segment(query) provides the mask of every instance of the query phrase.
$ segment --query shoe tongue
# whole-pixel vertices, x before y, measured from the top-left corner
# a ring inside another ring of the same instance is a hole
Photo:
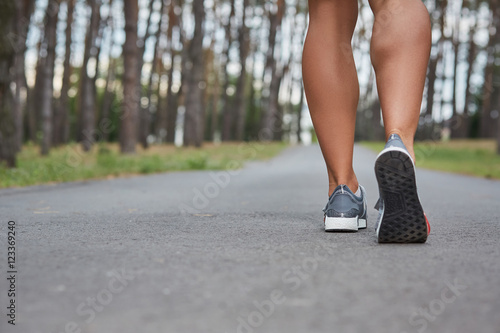
[[[405,150],[407,150],[407,149],[403,142],[401,138],[398,134],[392,134],[390,135],[385,147],[396,147],[401,148]]]
[[[398,139],[401,140],[400,136],[397,134],[391,134],[388,141],[390,140],[394,140]]]
[[[343,194],[347,192],[348,187],[346,185],[342,184],[340,184],[334,189],[333,193],[329,196],[329,200],[331,200],[334,195],[334,194],[339,192]]]

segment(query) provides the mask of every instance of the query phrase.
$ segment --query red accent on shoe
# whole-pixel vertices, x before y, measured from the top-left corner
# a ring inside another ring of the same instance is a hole
[[[424,216],[426,220],[427,225],[427,229],[428,233],[427,233],[429,236],[431,229],[429,222],[425,213],[424,212]]]

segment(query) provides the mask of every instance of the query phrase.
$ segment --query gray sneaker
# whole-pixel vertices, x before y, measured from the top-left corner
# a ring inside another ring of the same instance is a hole
[[[415,166],[412,158],[398,134],[392,134],[389,139],[384,149],[377,157],[375,165],[375,172],[379,188],[379,200],[375,208],[379,210],[379,215],[376,227],[377,236],[379,243],[421,243],[425,242],[430,231],[430,227],[420,202],[417,191],[415,172]]]
[[[347,185],[339,185],[334,191],[330,197],[327,204],[323,210],[324,216],[325,231],[358,231],[358,229],[363,229],[367,227],[366,191],[360,184],[359,186],[361,193],[360,197],[356,196],[348,187]]]

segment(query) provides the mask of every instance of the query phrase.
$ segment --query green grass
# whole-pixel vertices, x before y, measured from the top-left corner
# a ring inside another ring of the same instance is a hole
[[[18,155],[17,168],[9,169],[0,164],[0,188],[19,187],[40,184],[96,179],[105,179],[141,174],[147,174],[171,171],[196,170],[211,170],[234,169],[240,168],[248,160],[264,160],[273,157],[287,146],[283,143],[255,143],[226,143],[218,145],[212,144],[205,144],[202,149],[190,148],[179,148],[172,145],[161,145],[153,146],[146,150],[138,148],[138,153],[131,155],[121,155],[117,144],[98,144],[88,153],[83,152],[80,145],[74,144],[52,149],[49,155],[45,157],[40,156],[39,147],[32,145],[26,145]]]
[[[431,141],[415,143],[416,165],[419,167],[482,177],[496,179],[500,179],[500,155],[496,154],[496,143],[492,140],[452,140],[447,142],[433,142]],[[381,142],[362,142],[363,145],[377,152],[381,151],[385,144]]]

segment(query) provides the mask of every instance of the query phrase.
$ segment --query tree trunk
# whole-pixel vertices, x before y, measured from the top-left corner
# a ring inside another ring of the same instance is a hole
[[[145,33],[143,37],[139,39],[140,48],[138,60],[138,75],[137,79],[138,91],[141,97],[143,95],[142,78],[142,73],[144,65],[144,56],[146,47],[146,43],[152,34],[150,32],[155,0],[149,0],[149,10]],[[139,120],[138,139],[144,149],[148,147],[147,138],[149,134],[149,127],[151,119],[150,114],[149,99],[147,106],[143,107],[141,101],[140,96],[138,99]],[[154,46],[155,54],[153,60],[153,66],[155,66],[156,51],[156,45]],[[151,78],[154,72],[154,68],[150,72],[150,81],[151,83]],[[165,1],[161,0],[161,6],[163,10],[164,2]],[[148,86],[148,94],[152,90]],[[158,26],[158,31],[160,31],[160,26]],[[157,32],[154,36],[158,36]]]
[[[7,39],[16,32],[15,16],[16,12],[16,5],[14,0],[4,0],[0,2],[0,163],[5,162],[8,167],[15,167],[16,163],[16,134],[13,113],[13,99],[12,92],[10,88],[11,83],[14,79],[12,72],[14,64],[16,52],[13,44]]]
[[[124,0],[125,24],[125,29],[126,39],[123,48],[124,68],[129,70],[125,70],[123,80],[123,109],[121,118],[120,145],[122,153],[135,153],[138,134],[138,102],[139,92],[137,91],[138,61],[140,54],[137,47],[138,35],[137,31],[138,13],[138,0]]]
[[[275,131],[280,132],[280,126],[278,105],[276,96],[276,91],[279,91],[281,73],[277,73],[277,62],[275,58],[275,46],[277,33],[281,23],[285,8],[285,0],[278,0],[276,13],[271,10],[269,12],[269,22],[270,24],[268,42],[268,47],[264,77],[264,86],[266,86],[266,78],[270,78],[270,83],[267,88],[268,90],[264,97],[262,108],[261,121],[261,127],[260,138],[266,140],[272,140],[276,138]]]
[[[301,124],[302,118],[302,113],[305,102],[304,99],[304,88],[302,82],[300,82],[301,86],[300,93],[300,98],[299,103],[297,109],[297,125],[296,129],[297,141],[298,143],[302,143],[301,132],[302,134],[302,128]]]
[[[487,138],[491,137],[491,121],[492,121],[490,113],[491,107],[491,96],[493,89],[493,64],[488,64],[485,69],[483,89],[482,96],[482,104],[480,117],[479,134],[480,138]]]
[[[99,6],[96,0],[86,0],[91,8],[91,16],[85,41],[85,46],[84,55],[80,78],[80,86],[80,124],[77,139],[82,142],[83,151],[89,151],[91,148],[94,142],[96,104],[95,87],[95,77],[90,77],[88,72],[90,59],[97,54],[96,41],[99,28],[100,17]]]
[[[172,59],[172,63],[168,73],[168,88],[166,100],[167,100],[166,107],[166,142],[173,143],[175,142],[176,125],[177,121],[178,109],[178,99],[180,91],[174,92],[172,87],[173,83],[174,67],[173,60],[175,56],[173,52],[171,55]]]
[[[101,17],[99,8],[102,4],[102,0],[95,0],[98,6],[97,13],[97,18],[94,41],[93,44],[93,50],[92,55],[95,60],[94,62],[95,64],[93,72],[94,74],[91,78],[92,83],[91,85],[92,89],[92,93],[94,97],[94,103],[93,107],[94,111],[94,128],[96,123],[96,117],[98,120],[98,112],[97,101],[98,97],[97,90],[97,79],[99,78],[100,66],[100,62],[102,47],[102,43],[104,31],[111,16],[113,15],[111,11],[108,12],[108,16],[104,19]],[[97,128],[97,137],[92,137],[92,144],[97,140],[101,140],[102,138],[101,128]],[[108,6],[112,9],[113,0],[109,0]]]
[[[427,94],[426,105],[425,116],[432,116],[433,114],[434,99],[435,91],[435,83],[437,76],[436,69],[437,71],[437,64],[441,61],[442,55],[442,42],[438,40],[438,52],[436,57],[430,59],[429,67],[428,71],[427,80]]]
[[[477,18],[472,27],[469,32],[468,50],[467,61],[468,67],[466,77],[466,81],[465,96],[464,103],[463,116],[459,125],[461,129],[457,136],[463,138],[467,138],[469,135],[469,122],[470,124],[469,118],[470,114],[469,110],[469,106],[471,102],[471,80],[473,69],[474,61],[476,57],[476,51],[477,47],[474,41],[474,37],[477,27]]]
[[[206,60],[207,66],[207,87],[209,96],[208,107],[208,113],[209,123],[207,120],[207,127],[205,136],[205,140],[210,141],[214,141],[216,138],[215,133],[216,133],[218,113],[218,109],[220,93],[220,86],[219,75],[220,61],[218,61],[217,56],[213,50],[215,49],[215,43],[216,39],[215,34],[217,30],[215,29],[213,30],[212,41],[208,52],[209,56]]]
[[[168,142],[173,143],[175,139],[175,125],[177,114],[176,108],[174,100],[175,96],[172,90],[173,74],[173,62],[174,54],[170,48],[170,52],[172,61],[169,69],[167,72],[167,94],[165,98],[165,104],[163,107],[159,107],[157,114],[156,132],[159,142]],[[167,52],[169,52],[169,47],[167,47]]]
[[[215,50],[216,49],[217,33],[220,29],[222,21],[219,24],[219,20],[216,20],[211,34],[211,44],[206,52],[205,63],[206,63],[205,80],[207,83],[207,88],[206,92],[207,98],[207,119],[204,140],[214,142],[216,138],[215,133],[217,125],[217,119],[220,89],[219,83],[220,63],[218,55]],[[218,3],[215,0],[213,3],[212,12],[216,12]]]
[[[52,145],[53,127],[53,85],[55,58],[56,37],[58,20],[59,6],[58,1],[53,0],[48,3],[45,19],[45,39],[44,43],[46,50],[45,55],[46,53],[45,65],[42,69],[42,78],[41,99],[39,102],[41,114],[42,130],[41,155],[47,155]]]
[[[469,43],[468,54],[468,61],[467,59],[468,67],[466,77],[465,100],[464,105],[464,109],[463,111],[464,115],[468,117],[470,112],[469,108],[471,101],[471,86],[472,84],[471,79],[473,70],[474,60],[476,57],[477,52],[476,51],[477,47],[473,40],[473,34],[471,31],[471,35]]]
[[[69,120],[69,112],[70,106],[68,93],[71,86],[70,78],[72,73],[71,58],[72,32],[73,17],[75,0],[67,0],[67,16],[65,36],[66,37],[65,44],[65,56],[63,65],[64,69],[61,91],[58,108],[57,109],[54,124],[54,144],[58,144],[67,143],[69,140],[69,129],[70,125]]]
[[[186,78],[185,93],[185,108],[184,131],[184,146],[194,146],[198,147],[202,146],[204,126],[204,72],[203,49],[203,22],[205,17],[204,0],[193,0],[193,9],[195,21],[194,35],[190,42],[185,66],[188,74]]]
[[[101,106],[100,118],[100,122],[111,123],[111,109],[115,93],[116,64],[116,59],[112,56],[111,52],[113,49],[115,44],[114,35],[114,31],[115,29],[114,24],[113,15],[109,15],[107,19],[107,24],[110,28],[110,39],[108,55],[109,61],[106,77],[106,81]],[[102,131],[102,139],[105,143],[109,140],[110,132],[112,128]],[[113,0],[110,0],[109,6],[111,7]]]
[[[264,128],[270,129],[272,133],[270,138],[274,141],[281,141],[283,133],[283,111],[281,106],[279,103],[279,93],[285,72],[282,69],[279,73],[275,73],[272,77],[271,84],[269,90],[269,100],[268,109],[269,113],[273,117],[268,121],[269,127]]]
[[[241,68],[237,83],[234,104],[234,110],[236,117],[235,139],[239,141],[243,141],[246,116],[246,110],[245,95],[248,78],[247,79],[246,63],[248,55],[250,51],[250,41],[248,28],[245,23],[246,19],[246,11],[249,5],[249,0],[243,0],[243,12],[238,34],[240,64]]]
[[[16,148],[19,152],[24,141],[23,110],[26,103],[22,101],[21,93],[23,90],[27,92],[27,88],[25,72],[25,62],[26,42],[30,20],[34,7],[34,0],[23,0],[19,1],[16,1],[16,33],[9,37],[11,44],[12,42],[16,53],[15,58],[15,92],[13,110],[16,133]]]
[[[222,94],[223,99],[222,104],[223,104],[221,113],[222,117],[221,140],[224,141],[231,141],[233,134],[234,112],[231,101],[231,97],[228,92],[230,85],[230,78],[228,70],[228,65],[230,61],[229,57],[231,46],[233,42],[232,33],[232,22],[235,15],[235,0],[230,1],[231,6],[231,10],[226,24],[224,24],[225,28],[225,41],[223,53],[224,63],[222,67],[224,70],[224,84]]]
[[[261,96],[261,92],[259,95],[254,84],[256,80],[255,69],[255,65],[257,61],[259,52],[258,51],[258,45],[253,45],[252,56],[251,68],[249,69],[249,73],[251,76],[251,83],[249,89],[249,95],[248,100],[249,106],[247,111],[245,131],[244,137],[250,140],[259,140],[258,134],[260,123],[261,105],[260,107]]]
[[[42,35],[38,44],[37,49],[38,58],[35,72],[36,72],[34,87],[30,90],[28,88],[27,118],[28,128],[28,137],[31,142],[36,143],[38,142],[39,118],[40,118],[39,111],[39,102],[41,98],[40,93],[41,84],[42,78],[42,69],[44,65],[45,58],[40,57],[40,52],[43,36]]]
[[[113,105],[113,101],[115,96],[115,90],[116,68],[116,59],[111,58],[109,62],[106,78],[104,93],[101,105],[100,122],[111,123],[111,109]],[[102,131],[102,139],[105,143],[109,140],[110,130]]]
[[[141,119],[140,142],[144,148],[148,148],[149,144],[148,141],[148,137],[151,133],[151,110],[153,87],[153,77],[157,71],[158,65],[161,61],[161,56],[159,48],[160,46],[160,36],[161,38],[163,19],[164,19],[165,1],[161,1],[160,14],[157,30],[155,34],[154,50],[152,63],[146,95],[147,101],[147,106],[141,110],[142,115]],[[158,94],[158,101],[160,97]],[[158,113],[158,107],[157,110]]]
[[[432,50],[437,49],[435,56],[431,51],[431,57],[429,62],[427,78],[426,103],[426,107],[424,115],[426,119],[433,119],[436,94],[435,85],[437,79],[438,79],[436,71],[439,63],[443,62],[444,43],[446,42],[445,29],[445,15],[448,2],[447,0],[443,0],[435,5],[439,5],[438,14],[439,12],[439,18],[437,23],[440,31],[440,36],[436,44],[432,46]],[[433,130],[433,122],[431,122],[429,126],[426,122],[422,130],[417,131],[417,135],[418,139],[429,139]],[[444,71],[442,75],[444,79]]]
[[[458,114],[457,109],[457,71],[459,60],[459,51],[461,43],[459,38],[460,30],[460,24],[462,17],[463,10],[465,1],[462,1],[462,3],[459,17],[455,17],[455,25],[452,38],[452,44],[454,56],[453,70],[452,93],[452,119],[457,119],[462,116]],[[457,137],[460,131],[460,127],[455,123],[450,128],[452,137]]]
[[[170,54],[171,61],[167,76],[168,77],[168,81],[166,101],[166,106],[164,110],[160,110],[162,116],[159,123],[160,129],[156,131],[163,142],[164,137],[166,142],[173,143],[175,142],[176,125],[177,120],[178,96],[181,90],[175,92],[173,89],[173,78],[175,69],[174,67],[175,53],[176,53],[173,47],[173,31],[176,27],[179,31],[179,40],[180,44],[185,45],[182,36],[179,17],[177,16],[176,11],[177,1],[173,0],[171,3],[169,11],[169,23],[167,31],[167,43],[166,52]]]
[[[495,70],[496,51],[496,47],[500,42],[500,7],[498,4],[499,0],[492,0],[490,3],[491,19],[490,26],[490,34],[487,49],[487,63],[484,72],[484,82],[482,92],[482,102],[479,133],[479,136],[485,138],[495,138],[496,122],[492,117],[492,112],[494,109],[494,98],[495,86],[494,88],[495,77],[498,75]],[[493,30],[495,33],[491,33]]]

